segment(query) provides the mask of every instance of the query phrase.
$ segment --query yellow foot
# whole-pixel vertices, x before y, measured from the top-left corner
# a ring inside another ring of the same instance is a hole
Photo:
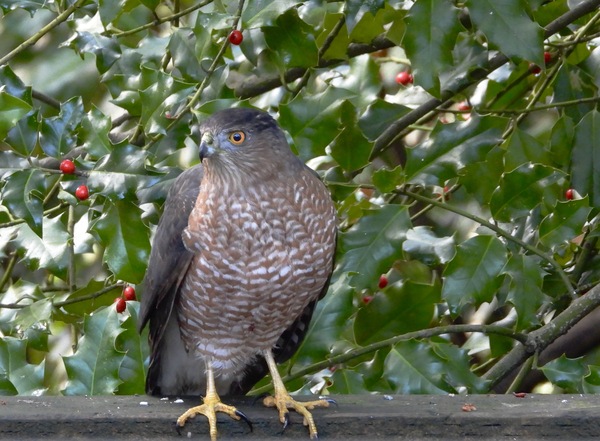
[[[263,404],[268,407],[276,407],[279,412],[280,421],[283,425],[284,431],[289,422],[288,409],[292,409],[303,416],[304,418],[303,424],[308,427],[311,440],[312,439],[318,439],[317,429],[312,414],[308,411],[318,407],[329,407],[329,403],[336,403],[332,400],[323,399],[306,402],[300,402],[295,400],[288,393],[281,393],[274,396],[268,396],[263,399]]]
[[[207,417],[209,424],[209,431],[211,439],[213,441],[217,439],[216,413],[219,412],[225,413],[235,420],[243,419],[249,426],[252,432],[252,424],[245,414],[238,410],[234,407],[229,405],[223,404],[218,396],[207,396],[203,401],[202,405],[190,408],[177,419],[177,426],[178,432],[184,426],[188,419],[193,418],[199,414],[201,414]]]

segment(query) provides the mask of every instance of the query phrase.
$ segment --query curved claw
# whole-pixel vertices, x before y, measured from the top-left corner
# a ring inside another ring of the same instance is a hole
[[[182,435],[181,429],[184,427],[182,426],[180,426],[176,423],[174,423],[176,431],[179,436],[183,436]]]
[[[240,417],[243,420],[243,422],[244,420],[249,427],[251,433],[253,430],[253,425],[249,418],[242,412],[236,409],[235,412],[236,416]]]
[[[336,406],[337,408],[338,406],[338,404],[336,400],[329,398],[320,398],[323,400],[329,403],[330,404],[332,404]]]
[[[285,431],[289,424],[289,413],[286,413],[284,419],[282,431],[283,432]]]

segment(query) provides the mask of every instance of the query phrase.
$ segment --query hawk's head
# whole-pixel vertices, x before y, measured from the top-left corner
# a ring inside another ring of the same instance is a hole
[[[297,168],[299,161],[291,151],[284,134],[275,121],[268,113],[259,110],[244,108],[233,108],[217,112],[204,121],[199,126],[200,138],[199,155],[208,173],[215,173],[219,175],[245,175],[249,173],[255,176],[264,178],[266,174],[272,174],[278,172],[284,172],[290,166]]]

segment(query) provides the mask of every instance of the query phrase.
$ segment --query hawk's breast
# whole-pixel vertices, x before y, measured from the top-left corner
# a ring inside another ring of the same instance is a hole
[[[186,346],[223,363],[223,367],[244,364],[259,351],[271,348],[281,334],[300,314],[306,305],[318,296],[330,273],[335,239],[335,213],[333,204],[325,186],[310,173],[306,173],[289,185],[272,182],[261,184],[237,193],[220,192],[208,186],[201,191],[196,207],[190,216],[190,224],[184,235],[186,246],[196,254],[184,282],[179,301],[179,318]]]

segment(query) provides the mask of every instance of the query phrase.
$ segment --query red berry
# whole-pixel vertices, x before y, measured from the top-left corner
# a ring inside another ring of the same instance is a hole
[[[565,198],[568,200],[572,200],[574,197],[574,190],[571,188],[570,188],[566,190],[565,194]]]
[[[135,289],[131,286],[126,286],[123,291],[123,298],[127,301],[131,301],[136,300],[136,296]]]
[[[126,307],[126,301],[122,297],[118,297],[120,298],[115,299],[115,308],[117,313],[121,313],[125,311]]]
[[[388,284],[388,279],[386,275],[384,274],[382,274],[379,279],[378,286],[380,289],[384,289]]]
[[[60,164],[60,171],[65,174],[73,174],[75,171],[76,167],[72,160],[66,159],[64,159]]]
[[[550,63],[552,60],[552,55],[551,53],[546,51],[545,53],[544,51],[544,60],[546,64]]]
[[[471,109],[471,107],[467,101],[462,101],[464,102],[459,103],[457,109],[460,111],[470,111]]]
[[[536,74],[536,75],[540,73],[542,69],[541,68],[541,67],[535,64],[531,63],[529,65],[529,71],[530,69],[531,73]]]
[[[362,301],[364,304],[368,304],[372,301],[373,297],[369,295],[365,295],[362,299]]]
[[[89,195],[89,191],[87,186],[85,185],[80,185],[76,190],[75,195],[78,199],[83,201],[84,200],[88,199]]]
[[[413,83],[413,77],[409,72],[405,71],[397,73],[396,79],[395,79],[397,83],[405,86],[409,84]]]
[[[231,32],[229,36],[229,40],[231,44],[235,45],[239,45],[241,44],[243,40],[243,36],[242,32],[236,29]]]

